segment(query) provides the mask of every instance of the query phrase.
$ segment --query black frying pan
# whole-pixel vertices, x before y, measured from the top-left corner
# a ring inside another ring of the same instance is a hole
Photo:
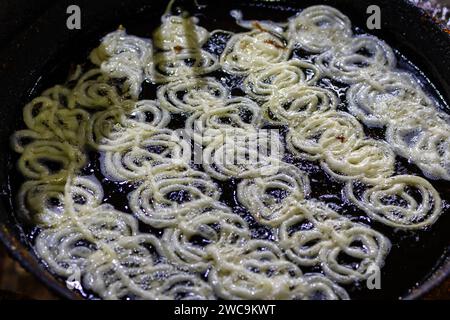
[[[57,1],[44,0],[38,1],[0,1],[0,8],[7,8],[17,16],[10,16],[8,24],[0,20],[0,137],[0,239],[19,262],[49,287],[62,296],[68,298],[80,298],[81,296],[68,290],[62,280],[51,275],[30,250],[33,236],[32,230],[17,220],[14,207],[14,193],[21,181],[15,170],[16,157],[9,148],[8,140],[11,134],[22,125],[22,106],[47,87],[58,82],[63,82],[71,64],[84,61],[89,51],[97,45],[100,38],[121,24],[125,25],[130,33],[150,37],[152,31],[158,24],[168,1],[158,0],[135,0]],[[231,8],[242,8],[249,19],[261,19],[284,20],[295,13],[295,9],[321,3],[334,6],[350,17],[353,24],[364,29],[367,17],[366,10],[369,5],[379,5],[382,10],[382,29],[369,32],[383,39],[417,65],[437,87],[428,89],[438,91],[446,101],[450,101],[450,36],[424,13],[405,0],[391,0],[251,1],[213,0],[214,5],[205,7],[202,18],[207,28],[227,28],[232,22],[228,13]],[[443,281],[450,273],[450,254],[448,250],[450,242],[450,212],[446,212],[429,231],[419,233],[419,242],[414,240],[417,235],[393,233],[391,229],[381,230],[393,240],[394,246],[382,271],[382,290],[350,292],[353,297],[376,299],[418,298]],[[71,4],[78,4],[82,10],[82,30],[70,31],[66,28],[66,8]],[[445,199],[450,199],[450,182],[437,182],[438,190]],[[16,32],[25,25],[24,31]],[[23,4],[27,7],[20,7],[16,4]],[[198,0],[207,4],[208,0]]]

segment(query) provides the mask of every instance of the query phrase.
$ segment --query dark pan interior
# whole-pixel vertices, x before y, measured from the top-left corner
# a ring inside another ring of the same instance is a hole
[[[3,41],[9,40],[0,52],[0,122],[0,197],[0,237],[16,258],[29,270],[60,295],[70,298],[80,297],[65,288],[64,282],[56,279],[46,271],[29,249],[31,240],[28,230],[17,221],[14,212],[14,191],[21,180],[15,172],[15,157],[9,149],[9,136],[22,125],[22,106],[47,87],[64,81],[71,64],[84,61],[91,49],[95,47],[102,36],[123,24],[131,34],[148,37],[159,22],[167,1],[156,0],[114,1],[97,0],[93,1],[58,1],[52,5],[48,4],[48,9],[26,30],[12,37],[3,37]],[[403,0],[377,0],[283,1],[214,1],[214,6],[208,6],[202,12],[200,23],[208,28],[229,28],[233,21],[229,15],[229,9],[242,8],[247,19],[261,19],[284,20],[295,13],[296,9],[316,4],[326,4],[334,6],[350,17],[354,25],[364,28],[367,17],[366,10],[372,3],[382,8],[382,28],[371,33],[380,37],[405,56],[399,59],[406,68],[415,68],[408,61],[412,61],[431,81],[436,87],[429,86],[429,90],[442,95],[443,101],[450,101],[450,37],[435,24],[422,12]],[[450,224],[450,217],[447,211],[429,231],[414,234],[396,233],[383,226],[376,227],[393,240],[394,246],[386,261],[386,266],[382,271],[382,290],[349,292],[353,297],[367,299],[417,298],[441,281],[450,271],[448,248],[450,243],[450,235],[446,229]],[[66,27],[66,9],[69,4],[78,4],[82,10],[82,30],[70,32]],[[446,182],[434,182],[444,199],[450,199],[450,184]]]

